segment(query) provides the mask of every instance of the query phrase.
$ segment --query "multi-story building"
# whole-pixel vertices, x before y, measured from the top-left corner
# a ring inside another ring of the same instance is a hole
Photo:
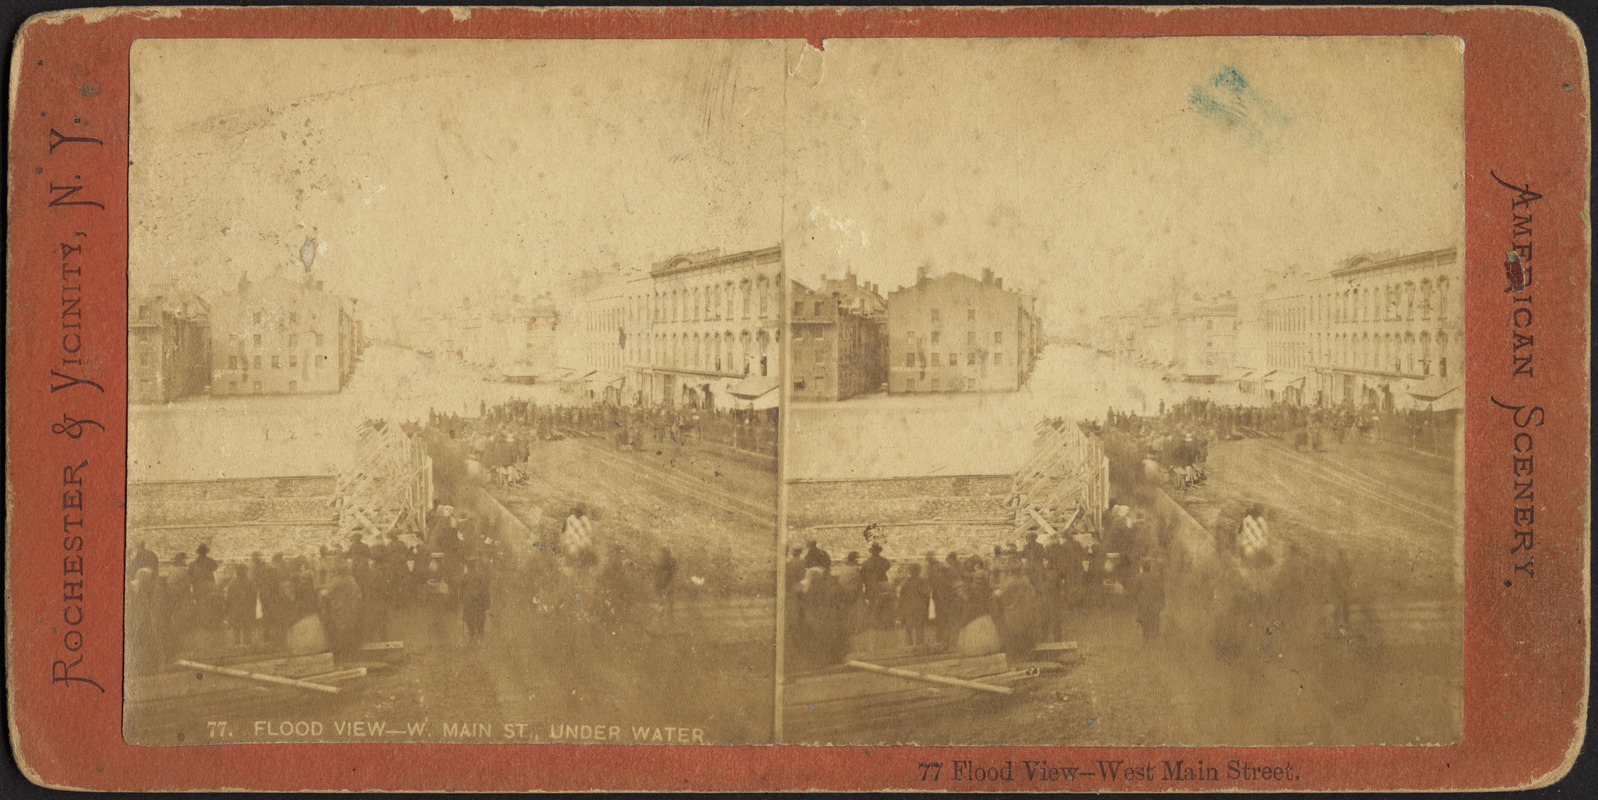
[[[887,300],[889,393],[984,391],[1013,391],[1022,387],[1029,376],[1037,356],[1039,327],[1033,298],[1003,288],[1002,280],[985,268],[981,280],[953,272],[930,278],[922,267],[914,285],[891,292]]]
[[[1281,276],[1268,287],[1261,300],[1261,319],[1259,343],[1263,345],[1265,359],[1260,377],[1261,399],[1301,404],[1313,398],[1306,395],[1307,371],[1310,360],[1309,345],[1309,304],[1308,285],[1302,275],[1294,271]]]
[[[1383,408],[1458,408],[1462,402],[1460,395],[1463,341],[1462,270],[1456,247],[1408,254],[1361,255],[1340,263],[1325,280],[1315,281],[1309,296],[1306,338],[1310,349],[1309,366],[1315,377],[1311,402]]]
[[[352,373],[362,345],[353,300],[328,293],[319,279],[291,280],[277,273],[257,283],[242,275],[236,290],[219,295],[213,304],[211,332],[212,394],[217,395],[339,392]]]
[[[165,403],[180,397],[203,394],[210,383],[211,366],[210,345],[210,308],[203,300],[187,292],[168,290],[147,292],[133,298],[129,304],[129,396],[132,403]]]
[[[626,281],[615,306],[619,311],[616,333],[627,378],[623,396],[637,402],[671,405],[714,405],[736,385],[761,377],[774,385],[779,373],[783,261],[781,246],[724,255],[718,250],[682,254],[653,264],[647,276]]]
[[[789,297],[792,307],[789,323],[790,338],[790,359],[788,371],[794,400],[840,400],[863,393],[880,391],[887,380],[885,318],[886,304],[870,285],[861,286],[850,273],[844,280],[825,279],[822,290],[812,290],[797,282],[790,282]]]
[[[1238,305],[1235,299],[1222,297],[1215,300],[1178,311],[1175,316],[1175,369],[1184,379],[1202,382],[1212,382],[1231,372],[1237,349]]]

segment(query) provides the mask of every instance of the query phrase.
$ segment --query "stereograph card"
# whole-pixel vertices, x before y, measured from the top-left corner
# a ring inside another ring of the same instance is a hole
[[[16,760],[37,784],[88,790],[684,790],[1207,791],[1470,790],[1546,786],[1569,771],[1586,733],[1589,578],[1590,97],[1584,48],[1568,18],[1538,9],[465,9],[305,7],[117,9],[47,14],[25,24],[12,57],[8,311],[7,677]]]

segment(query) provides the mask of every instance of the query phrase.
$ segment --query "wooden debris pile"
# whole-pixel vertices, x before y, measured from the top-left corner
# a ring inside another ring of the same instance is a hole
[[[432,501],[432,463],[418,439],[403,432],[398,425],[378,420],[365,420],[357,428],[358,449],[354,466],[338,476],[337,491],[339,514],[338,536],[341,540],[358,531],[363,534],[383,535],[396,528],[402,520],[422,520]]]
[[[1008,504],[1015,509],[1015,531],[1018,536],[1030,530],[1051,534],[1063,532],[1081,515],[1088,515],[1096,525],[1100,522],[1098,516],[1109,500],[1108,461],[1103,452],[1102,443],[1086,434],[1074,423],[1064,420],[1043,420],[1036,425],[1032,456],[1016,474]]]

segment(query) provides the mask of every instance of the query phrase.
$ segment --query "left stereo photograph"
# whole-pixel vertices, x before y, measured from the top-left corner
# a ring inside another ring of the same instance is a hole
[[[735,744],[773,741],[776,645],[777,461],[782,325],[782,44],[762,41],[172,40],[136,41],[131,52],[125,740],[141,746],[287,741]]]

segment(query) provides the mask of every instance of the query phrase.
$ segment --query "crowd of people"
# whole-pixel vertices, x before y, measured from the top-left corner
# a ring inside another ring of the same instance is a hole
[[[777,436],[777,412],[773,410],[727,409],[630,405],[601,402],[590,404],[543,404],[530,400],[512,400],[491,407],[484,403],[477,418],[431,412],[427,425],[457,439],[471,437],[485,467],[492,469],[508,468],[526,459],[528,443],[568,437],[574,434],[600,438],[627,449],[661,448],[672,445],[682,446],[695,442],[709,442],[737,450],[770,457],[775,456]]]
[[[164,561],[141,542],[128,553],[126,599],[128,667],[135,674],[158,671],[185,654],[203,658],[220,653],[239,653],[328,650],[345,656],[366,641],[381,641],[388,637],[391,613],[416,603],[436,575],[417,537],[395,533],[381,537],[355,532],[344,546],[324,546],[314,554],[289,555],[280,551],[268,558],[259,550],[246,558],[223,562],[211,557],[209,545],[200,543],[191,559],[185,550]]]
[[[864,560],[856,551],[837,561],[813,540],[790,551],[785,568],[788,656],[801,670],[843,663],[861,633],[897,631],[897,645],[928,649],[956,645],[961,635],[991,638],[991,649],[1022,655],[1041,642],[1060,641],[1071,629],[1072,614],[1115,601],[1132,605],[1146,637],[1155,638],[1164,604],[1166,567],[1172,544],[1169,527],[1153,517],[1113,500],[1103,514],[1102,531],[1088,515],[1079,515],[1067,530],[1057,533],[1026,532],[1019,541],[993,545],[990,552],[927,552],[920,558],[887,558],[883,544],[872,543]]]

